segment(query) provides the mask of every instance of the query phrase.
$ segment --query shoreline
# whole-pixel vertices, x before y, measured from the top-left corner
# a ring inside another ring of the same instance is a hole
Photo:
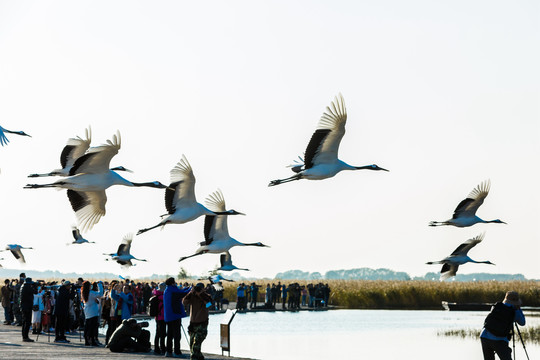
[[[104,347],[92,347],[84,346],[84,340],[81,336],[81,331],[76,334],[65,334],[70,343],[54,343],[54,333],[49,334],[43,333],[38,336],[30,332],[30,338],[38,341],[32,342],[22,342],[21,326],[6,325],[0,324],[0,351],[2,359],[19,360],[23,360],[30,359],[34,360],[45,359],[102,359],[115,360],[150,359],[163,358],[156,356],[153,352],[143,353],[115,353]],[[238,357],[231,356],[231,357],[214,354],[203,353],[206,360],[256,360],[252,358]],[[182,359],[189,359],[190,350],[181,346]],[[105,341],[105,337],[100,334],[99,339],[103,344]]]

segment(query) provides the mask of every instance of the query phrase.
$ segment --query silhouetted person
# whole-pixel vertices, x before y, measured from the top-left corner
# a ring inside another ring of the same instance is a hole
[[[150,332],[142,328],[149,326],[148,322],[137,323],[137,322],[134,318],[123,320],[121,325],[117,327],[117,328],[112,335],[107,346],[111,352],[148,352],[151,350],[150,337]]]
[[[512,360],[511,355],[512,350],[508,345],[513,330],[514,322],[522,326],[525,325],[525,318],[521,308],[521,300],[518,293],[513,291],[509,291],[502,302],[497,302],[492,308],[485,320],[483,329],[480,336],[484,360],[495,360],[495,352],[501,360]]]
[[[56,323],[55,334],[55,342],[67,343],[71,342],[65,337],[65,332],[68,326],[69,314],[70,297],[71,281],[64,281],[58,290],[58,294],[56,299],[55,308]]]
[[[24,283],[21,288],[20,293],[20,308],[22,315],[22,340],[25,342],[34,342],[34,340],[29,338],[29,330],[31,325],[32,317],[32,310],[34,298],[34,284],[31,278],[26,278]]]

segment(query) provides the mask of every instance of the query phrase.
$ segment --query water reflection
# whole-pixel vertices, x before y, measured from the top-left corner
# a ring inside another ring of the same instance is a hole
[[[435,358],[439,360],[470,360],[482,358],[481,347],[478,338],[445,337],[437,334],[442,331],[466,329],[480,329],[488,312],[407,311],[391,310],[336,310],[321,312],[304,312],[292,313],[286,312],[237,314],[231,325],[231,355],[271,360],[272,359],[368,359],[391,360],[400,359],[431,360]],[[203,352],[221,354],[219,343],[219,326],[223,315],[212,315],[210,319],[209,334],[203,345]],[[530,358],[540,358],[540,345],[525,342]],[[528,324],[522,331],[529,326],[540,326],[540,318],[527,317]],[[518,356],[524,357],[523,349],[516,349]],[[187,348],[186,340],[182,338],[181,347]],[[156,325],[152,322],[149,329],[153,332]],[[183,319],[184,327],[187,327],[189,319]]]

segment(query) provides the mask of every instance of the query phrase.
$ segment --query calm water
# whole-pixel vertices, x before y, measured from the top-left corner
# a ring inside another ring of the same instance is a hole
[[[481,349],[479,340],[466,338],[438,336],[436,332],[450,329],[481,328],[486,312],[359,310],[334,310],[317,312],[305,311],[296,313],[288,312],[237,314],[231,324],[231,355],[249,357],[268,360],[277,359],[307,359],[311,360],[356,359],[374,359],[383,360],[405,359],[470,360],[482,358]],[[203,344],[203,352],[221,354],[219,334],[219,325],[225,315],[210,315],[209,335]],[[525,344],[531,359],[540,359],[540,345]],[[527,317],[528,325],[540,325],[540,317]],[[516,343],[517,358],[526,359],[522,346]],[[187,343],[182,332],[181,347],[187,349]],[[149,329],[153,333],[155,326],[152,320]],[[184,318],[183,323],[186,330],[189,320]]]

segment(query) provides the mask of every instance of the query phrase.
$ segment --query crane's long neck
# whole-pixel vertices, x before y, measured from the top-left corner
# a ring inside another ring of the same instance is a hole
[[[130,182],[131,185],[137,187],[143,187],[162,188],[166,188],[166,186],[156,181],[152,182],[146,182],[140,183]]]
[[[492,264],[494,264],[489,261],[478,261],[474,260],[467,256],[467,262],[476,263]]]

